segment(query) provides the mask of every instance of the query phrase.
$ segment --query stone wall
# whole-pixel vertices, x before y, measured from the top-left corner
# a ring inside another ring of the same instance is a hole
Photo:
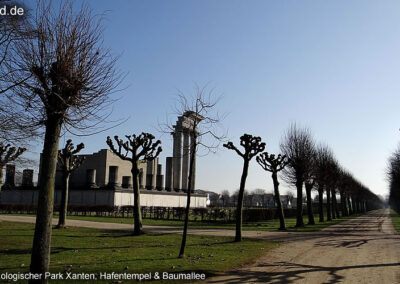
[[[133,205],[133,194],[132,190],[99,190],[91,189],[83,190],[71,190],[69,197],[69,204],[74,205],[103,205],[116,206]],[[172,207],[186,207],[186,194],[182,193],[174,193],[153,191],[141,190],[141,206]],[[36,204],[38,197],[38,190],[11,189],[13,190],[5,190],[1,192],[1,202],[5,204]],[[193,194],[191,198],[191,208],[206,208],[207,195]],[[59,204],[61,197],[61,190],[55,190],[55,204]]]

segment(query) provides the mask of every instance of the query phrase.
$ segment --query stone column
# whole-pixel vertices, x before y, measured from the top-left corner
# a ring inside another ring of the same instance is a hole
[[[172,164],[173,158],[171,157],[167,157],[166,160],[166,164],[165,181],[165,190],[167,191],[171,191],[173,187],[172,186],[173,175],[172,168]]]
[[[33,175],[34,171],[31,169],[24,169],[23,171],[22,182],[22,186],[27,187],[32,187],[33,185]]]
[[[182,169],[182,185],[181,187],[185,192],[188,188],[188,183],[189,163],[189,157],[190,159],[189,150],[189,132],[186,128],[183,132],[183,150]]]
[[[144,172],[143,168],[140,168],[139,171],[139,187],[140,189],[144,188],[143,182],[144,180]]]
[[[182,147],[182,130],[176,126],[174,134],[173,155],[173,187],[175,191],[180,191],[181,189],[181,177]]]
[[[87,169],[86,172],[86,176],[87,180],[86,180],[88,188],[92,188],[96,187],[96,169]]]
[[[125,188],[132,188],[132,176],[123,176],[122,179],[122,187]]]
[[[11,187],[11,188],[15,187],[15,165],[6,165],[6,175],[5,184],[3,184],[7,187]]]
[[[114,187],[118,186],[118,166],[109,166],[109,180],[108,185],[111,187],[116,188]]]
[[[156,180],[157,172],[156,167],[158,160],[159,159],[154,159],[151,161],[147,161],[147,174],[146,187],[148,190],[152,190],[156,188]]]

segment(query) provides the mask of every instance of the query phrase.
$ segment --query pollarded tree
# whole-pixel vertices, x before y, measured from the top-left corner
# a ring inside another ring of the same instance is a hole
[[[348,204],[346,194],[346,190],[348,189],[350,182],[351,184],[352,176],[348,172],[343,169],[340,169],[340,172],[338,176],[338,191],[339,189],[341,208],[342,216],[349,216]]]
[[[304,183],[305,183],[306,198],[307,208],[308,224],[311,225],[315,225],[313,209],[312,204],[312,198],[311,194],[313,189],[316,182],[315,165],[315,160],[316,156],[315,152],[314,152],[310,159],[311,166],[311,170],[308,173]]]
[[[6,164],[10,162],[14,161],[23,154],[26,150],[26,148],[17,147],[13,147],[12,148],[10,144],[3,144],[3,142],[0,142],[0,191],[1,193],[2,186],[3,170]]]
[[[279,189],[278,172],[284,169],[289,162],[288,158],[284,154],[283,156],[279,154],[277,157],[273,154],[268,154],[266,151],[258,156],[257,155],[256,160],[263,169],[272,173],[272,177],[274,186],[274,193],[275,199],[277,206],[280,222],[280,226],[279,230],[286,230],[283,207],[281,202]]]
[[[297,208],[296,227],[304,227],[303,214],[303,184],[307,179],[312,171],[312,161],[314,153],[314,142],[310,130],[306,128],[300,128],[295,125],[297,124],[292,124],[286,132],[280,145],[282,153],[290,159],[290,163],[288,165],[283,171],[284,180],[290,184],[295,185],[297,192]]]
[[[335,186],[336,188],[338,182],[337,177],[339,166],[338,161],[335,159],[331,159],[328,163],[328,167],[327,169],[329,173],[329,176],[326,181],[327,209],[327,221],[330,221],[335,218],[335,210],[333,206],[333,201],[332,193],[335,192]]]
[[[330,166],[334,159],[333,154],[331,150],[327,145],[321,145],[317,147],[314,167],[315,177],[316,182],[318,191],[318,199],[319,204],[318,208],[319,214],[319,222],[324,222],[324,218],[323,199],[324,191],[327,190],[327,185],[328,181],[331,177]],[[330,216],[330,211],[329,214]]]
[[[57,228],[64,228],[66,220],[68,204],[69,184],[70,177],[71,173],[81,165],[84,160],[84,156],[76,156],[76,154],[80,152],[84,147],[83,143],[78,144],[76,149],[70,138],[66,143],[65,147],[61,150],[59,150],[58,155],[58,164],[62,171],[63,175],[63,185],[60,206],[59,214],[59,218]]]
[[[244,149],[243,153],[231,142],[222,145],[228,149],[233,150],[241,157],[242,157],[244,161],[238,197],[236,212],[236,228],[235,241],[239,243],[242,239],[242,222],[243,201],[244,197],[245,185],[248,173],[248,169],[250,161],[253,157],[265,150],[265,143],[261,141],[261,137],[245,134],[240,137],[240,144]]]
[[[114,137],[118,147],[114,146],[112,139],[108,136],[106,141],[112,152],[122,159],[130,162],[131,164],[132,181],[133,185],[134,201],[134,235],[138,235],[142,233],[142,220],[140,206],[139,172],[140,174],[139,163],[146,161],[150,161],[156,158],[161,153],[162,149],[160,145],[161,140],[153,141],[155,138],[151,133],[142,133],[137,136],[135,134],[131,135],[126,135],[127,141],[124,141],[117,136]]]
[[[53,207],[54,203],[54,188],[59,140],[62,128],[66,130],[78,129],[86,132],[89,126],[93,127],[104,121],[104,110],[112,101],[109,96],[115,89],[122,78],[115,68],[116,59],[108,49],[103,48],[103,30],[100,18],[92,14],[87,6],[83,6],[79,9],[74,9],[71,1],[61,2],[59,8],[52,7],[51,2],[39,1],[32,22],[33,37],[23,38],[15,43],[13,55],[6,66],[1,68],[0,77],[3,83],[13,87],[5,94],[17,109],[22,109],[26,115],[20,118],[20,125],[43,127],[45,132],[39,186],[39,194],[34,238],[32,248],[30,272],[43,274],[49,270]]]

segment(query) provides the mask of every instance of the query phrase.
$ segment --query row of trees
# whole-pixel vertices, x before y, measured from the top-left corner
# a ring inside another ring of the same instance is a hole
[[[240,145],[245,149],[242,153],[231,141],[223,146],[235,151],[244,161],[236,212],[236,232],[235,241],[241,241],[243,199],[249,164],[251,159],[255,157],[258,164],[265,170],[271,173],[274,187],[274,194],[280,218],[280,229],[285,231],[286,227],[279,190],[278,172],[282,172],[282,178],[286,183],[295,187],[297,194],[297,206],[296,227],[301,227],[305,225],[303,218],[303,188],[305,188],[307,217],[309,226],[315,224],[312,202],[312,190],[318,190],[318,204],[319,222],[325,222],[324,194],[326,197],[326,220],[330,220],[355,213],[363,212],[380,207],[382,203],[378,197],[363,185],[341,166],[328,146],[324,145],[316,145],[309,129],[299,127],[293,123],[286,132],[281,142],[280,147],[282,154],[275,155],[264,152],[266,145],[261,138],[246,134],[240,137]],[[400,170],[400,153],[398,158]],[[339,205],[338,196],[341,200]]]
[[[389,184],[389,203],[390,207],[398,212],[400,212],[400,145],[391,155],[389,158],[387,172],[387,176]]]

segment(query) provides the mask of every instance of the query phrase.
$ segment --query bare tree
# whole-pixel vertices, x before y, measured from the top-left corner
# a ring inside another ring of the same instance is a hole
[[[222,118],[215,109],[219,101],[220,97],[215,97],[213,90],[206,85],[202,87],[196,85],[194,95],[186,95],[181,92],[178,95],[178,102],[175,108],[176,113],[180,119],[186,120],[187,124],[184,130],[189,132],[190,137],[190,141],[189,149],[184,149],[183,155],[189,155],[189,169],[187,177],[187,198],[185,212],[185,217],[181,244],[179,254],[179,258],[184,258],[185,254],[190,207],[191,195],[195,189],[195,166],[196,156],[201,154],[206,155],[212,152],[214,154],[219,147],[221,141],[225,138],[225,134],[220,134],[221,130],[219,128]],[[164,128],[174,135],[179,134],[178,132],[183,130],[173,126],[169,122]],[[201,152],[203,149],[204,153]]]
[[[66,143],[65,147],[61,150],[59,150],[58,155],[58,163],[63,173],[63,185],[61,199],[59,214],[59,219],[58,223],[57,228],[64,228],[66,220],[68,204],[69,184],[70,177],[71,173],[81,165],[84,160],[84,156],[76,156],[76,154],[80,152],[84,147],[83,143],[78,144],[76,149],[70,138]]]
[[[265,152],[257,156],[256,159],[258,163],[263,169],[272,173],[272,177],[274,186],[274,191],[275,201],[277,205],[278,212],[280,221],[280,226],[279,230],[286,230],[286,226],[285,222],[284,213],[279,190],[278,172],[284,169],[289,162],[289,161],[285,155],[278,155],[277,157],[273,154],[269,154]]]
[[[312,169],[312,158],[314,154],[314,142],[311,133],[309,129],[296,127],[296,124],[292,124],[286,132],[280,145],[282,153],[290,159],[290,163],[288,165],[283,171],[284,179],[287,183],[295,185],[297,190],[297,210],[296,227],[300,227],[304,226],[303,217],[303,206],[302,202],[303,198],[303,194],[302,190],[303,184],[307,179]]]
[[[74,9],[71,2],[61,2],[59,9],[53,9],[50,2],[39,1],[35,14],[32,20],[34,35],[16,42],[14,55],[2,69],[0,75],[2,81],[14,86],[6,94],[15,107],[24,110],[26,115],[20,119],[20,123],[28,127],[44,127],[45,131],[42,160],[40,172],[38,207],[32,251],[30,271],[34,273],[44,273],[49,270],[51,234],[52,230],[51,223],[54,200],[54,182],[57,162],[59,138],[63,127],[67,130],[76,129],[86,129],[104,121],[104,110],[112,102],[109,96],[121,79],[115,67],[116,59],[108,50],[102,47],[102,31],[101,18],[97,21],[87,6],[83,6],[79,9]]]
[[[331,150],[328,146],[324,145],[318,146],[316,151],[315,168],[315,177],[318,189],[319,207],[319,222],[324,222],[323,196],[329,179],[334,177],[331,176],[330,166],[334,160],[333,154]]]
[[[140,172],[139,167],[139,163],[153,160],[161,153],[162,149],[160,145],[162,141],[158,140],[154,142],[155,137],[149,133],[142,133],[138,136],[134,135],[126,135],[127,141],[124,141],[117,136],[114,137],[117,144],[117,149],[114,145],[111,138],[107,136],[107,145],[109,146],[113,153],[123,160],[129,161],[131,164],[132,181],[133,185],[134,201],[134,235],[140,235],[142,232],[142,220],[140,206],[139,174]]]
[[[341,207],[342,215],[345,216],[349,216],[349,212],[347,196],[347,191],[351,185],[353,179],[350,173],[342,169],[341,170],[339,176],[339,191],[340,195]]]
[[[337,159],[333,159],[329,161],[328,165],[329,177],[326,182],[327,207],[327,220],[330,221],[335,218],[335,210],[333,206],[333,193],[335,193],[335,186],[336,188],[338,182],[337,177],[339,170],[339,165]]]
[[[3,170],[6,164],[10,162],[14,161],[26,151],[26,149],[21,147],[13,147],[9,144],[4,145],[3,142],[0,142],[0,193],[2,188]]]
[[[253,157],[265,150],[265,143],[261,141],[261,137],[253,136],[248,134],[244,134],[244,135],[240,137],[240,144],[244,149],[243,153],[231,142],[222,145],[228,149],[233,150],[241,157],[242,157],[244,161],[240,185],[237,205],[236,212],[236,228],[235,241],[239,243],[242,239],[242,225],[243,219],[242,215],[245,185],[248,173],[248,169],[250,161]]]
[[[25,5],[20,1],[3,1],[2,9],[5,7],[8,13],[12,7],[16,6],[24,10],[24,14],[15,16],[9,15],[0,17],[0,141],[19,145],[28,146],[37,135],[34,129],[20,123],[22,117],[27,117],[24,109],[16,107],[8,98],[7,94],[17,85],[21,84],[27,77],[15,82],[9,82],[4,75],[14,71],[15,66],[11,63],[17,49],[16,46],[20,41],[33,36],[32,28],[30,22],[29,11]]]
[[[316,182],[315,171],[315,165],[314,167],[315,161],[315,149],[313,149],[314,152],[310,158],[311,169],[310,170],[307,174],[305,181],[306,201],[307,205],[308,225],[315,225],[314,215],[313,210],[312,202],[312,198],[311,194],[313,189]]]

